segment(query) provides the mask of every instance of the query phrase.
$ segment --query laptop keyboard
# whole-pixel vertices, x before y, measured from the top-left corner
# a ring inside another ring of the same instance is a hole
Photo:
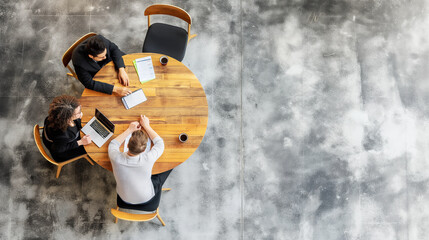
[[[102,138],[105,138],[111,133],[103,127],[98,121],[93,121],[90,125]]]

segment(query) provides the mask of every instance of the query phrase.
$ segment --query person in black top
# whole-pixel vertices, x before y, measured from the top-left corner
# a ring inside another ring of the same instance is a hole
[[[101,35],[96,35],[79,44],[74,50],[72,54],[72,60],[75,71],[79,80],[86,88],[100,92],[110,94],[115,93],[121,96],[124,96],[132,92],[125,87],[117,86],[92,80],[94,75],[105,65],[112,60],[118,73],[118,81],[125,86],[129,86],[129,81],[128,76],[125,70],[125,65],[122,56],[125,55],[118,47],[118,46]]]
[[[62,162],[81,155],[86,154],[86,152],[83,146],[91,143],[91,139],[89,135],[85,135],[81,140],[79,132],[82,127],[81,124],[81,118],[82,116],[81,107],[78,101],[75,97],[63,95],[63,96],[56,97],[50,105],[48,115],[44,122],[44,128],[42,136],[42,140],[56,162]]]

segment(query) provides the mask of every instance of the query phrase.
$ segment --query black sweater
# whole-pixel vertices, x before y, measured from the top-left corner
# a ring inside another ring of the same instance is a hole
[[[42,137],[44,144],[48,148],[54,159],[63,153],[78,148],[79,146],[77,142],[80,138],[79,132],[82,127],[81,124],[81,119],[74,120],[75,126],[73,127],[68,127],[64,132],[57,129],[53,129],[48,127],[49,123],[48,118],[46,118],[44,124],[44,129]]]
[[[106,52],[106,57],[103,61],[97,62],[90,58],[85,50],[86,41],[83,42],[74,49],[72,57],[72,61],[77,75],[79,80],[86,88],[100,92],[111,94],[114,86],[110,84],[94,81],[93,78],[98,71],[105,65],[111,61],[113,61],[116,69],[118,69],[125,66],[122,56],[125,55],[118,47],[117,45],[105,38],[101,35],[97,35],[102,38],[106,46],[107,54]]]

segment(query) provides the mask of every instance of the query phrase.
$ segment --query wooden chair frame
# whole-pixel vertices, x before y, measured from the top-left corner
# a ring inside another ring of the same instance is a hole
[[[86,34],[79,39],[71,46],[69,48],[63,55],[62,60],[64,67],[67,67],[70,72],[71,73],[67,73],[68,76],[71,76],[76,78],[77,80],[78,78],[75,72],[71,67],[69,64],[71,60],[73,51],[80,43],[89,38],[98,34],[91,32]]]
[[[162,225],[162,226],[166,226],[159,214],[159,209],[158,207],[154,213],[143,214],[139,214],[131,213],[120,211],[118,206],[117,205],[116,209],[111,208],[111,212],[115,217],[115,222],[116,224],[118,222],[118,218],[123,220],[132,221],[136,221],[140,222],[147,221],[154,219],[156,217],[158,218]],[[171,188],[162,188],[162,191],[167,191],[171,190]]]
[[[150,6],[145,9],[144,14],[146,16],[148,16],[148,28],[149,28],[151,24],[150,17],[152,15],[160,14],[173,16],[181,19],[188,23],[188,41],[197,36],[197,34],[190,35],[192,20],[190,15],[183,9],[172,5],[164,4],[156,4]]]
[[[40,136],[40,130],[44,128],[39,126],[37,123],[34,127],[34,131],[33,131],[35,143],[43,157],[50,162],[58,167],[57,170],[56,174],[56,178],[58,178],[60,174],[62,167],[67,164],[75,161],[79,159],[84,158],[92,165],[94,165],[94,163],[92,162],[87,154],[82,155],[68,160],[63,162],[57,162],[49,156],[43,147],[43,143]]]

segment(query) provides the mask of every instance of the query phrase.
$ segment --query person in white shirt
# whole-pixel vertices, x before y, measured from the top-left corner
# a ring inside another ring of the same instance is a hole
[[[117,184],[116,189],[119,197],[127,204],[140,204],[148,202],[159,192],[160,192],[165,181],[172,170],[156,175],[152,175],[152,169],[155,162],[162,154],[164,150],[164,140],[150,127],[149,119],[145,116],[140,116],[140,121],[130,123],[128,129],[111,141],[108,148],[108,153],[112,164],[114,176]],[[127,152],[122,152],[118,149],[130,133],[132,134],[129,140]],[[151,139],[154,145],[149,151],[145,151],[147,147],[148,137]]]

